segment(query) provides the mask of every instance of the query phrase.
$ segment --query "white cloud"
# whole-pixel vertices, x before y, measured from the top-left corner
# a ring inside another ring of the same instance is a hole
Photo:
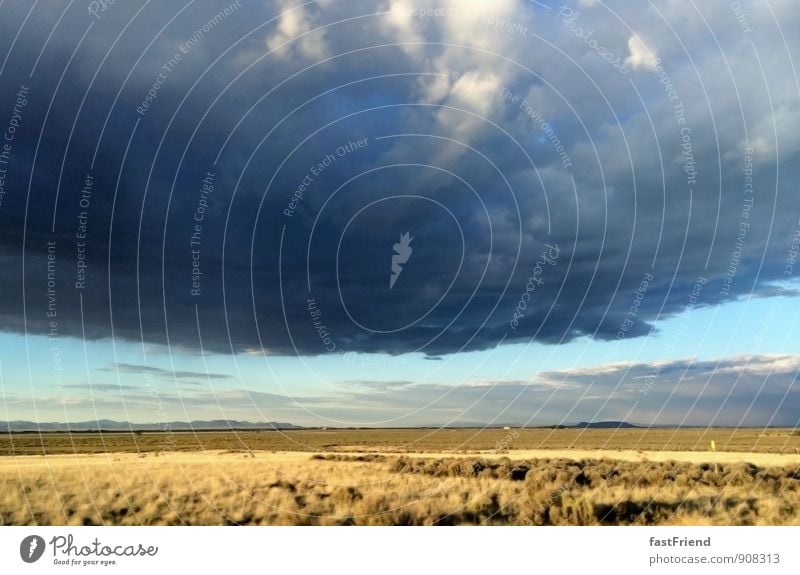
[[[276,50],[276,55],[287,57],[295,51],[309,59],[320,60],[329,56],[324,30],[311,31],[317,26],[313,19],[304,8],[293,8],[285,2],[281,7],[283,11],[280,16],[276,30],[266,41],[269,50]]]
[[[499,100],[494,96],[501,89],[501,84],[499,80],[495,75],[490,73],[486,77],[481,77],[474,73],[469,73],[462,76],[453,84],[451,92],[452,97],[463,107],[480,114],[487,115],[491,109],[493,103]]]
[[[657,65],[657,57],[654,52],[650,50],[643,40],[637,35],[629,37],[628,44],[630,55],[625,62],[628,67],[635,69],[640,69],[655,70]]]

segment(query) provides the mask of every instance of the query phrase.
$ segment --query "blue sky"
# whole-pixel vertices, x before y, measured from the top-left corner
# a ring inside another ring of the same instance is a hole
[[[800,247],[800,168],[798,42],[799,13],[790,1],[692,4],[660,0],[632,12],[627,2],[583,0],[568,3],[497,0],[307,2],[244,0],[221,7],[210,3],[114,5],[96,15],[65,2],[0,5],[0,168],[0,260],[0,365],[4,419],[48,420],[121,419],[139,422],[225,418],[330,425],[548,424],[622,418],[644,424],[796,425],[799,421],[796,253]]]
[[[531,402],[506,401],[476,409],[472,419],[449,406],[438,408],[436,396],[413,407],[406,405],[375,418],[377,411],[362,409],[351,418],[336,418],[344,405],[307,405],[304,398],[325,396],[340,397],[377,386],[438,384],[440,396],[446,397],[447,389],[478,385],[494,386],[535,384],[540,373],[563,372],[565,382],[573,369],[591,370],[613,363],[655,364],[666,360],[709,361],[762,354],[777,356],[797,356],[800,331],[800,311],[790,297],[745,300],[685,313],[658,323],[658,331],[645,337],[602,342],[584,338],[559,346],[532,343],[504,345],[488,351],[462,353],[431,362],[423,355],[349,354],[344,357],[329,354],[300,358],[295,357],[212,354],[202,356],[183,350],[137,344],[125,341],[84,341],[71,338],[56,341],[63,371],[59,375],[49,339],[39,336],[3,335],[2,352],[3,390],[9,419],[55,421],[106,418],[144,422],[195,419],[236,419],[286,421],[310,425],[394,425],[441,424],[449,416],[451,423],[486,423],[498,413],[502,414],[495,423],[523,423],[534,411]],[[295,398],[297,406],[258,397],[259,392]],[[545,411],[535,421],[540,424],[561,423],[560,415]],[[677,409],[661,416],[660,423],[676,423],[685,413]],[[150,366],[164,371],[147,376],[124,366]],[[593,413],[579,409],[567,422],[575,422]],[[200,388],[208,394],[200,405],[191,402]],[[223,393],[233,393],[238,401],[229,406]],[[618,402],[629,406],[641,399],[635,396]],[[736,425],[739,421],[722,418],[719,424]],[[664,377],[674,386],[675,373]],[[643,417],[637,421],[655,423]],[[635,421],[638,410],[630,414]]]

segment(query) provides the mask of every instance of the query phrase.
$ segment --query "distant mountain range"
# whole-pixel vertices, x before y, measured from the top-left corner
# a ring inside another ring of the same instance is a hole
[[[491,429],[502,428],[520,429],[524,428],[531,429],[592,429],[643,428],[648,426],[629,423],[622,421],[599,421],[597,422],[582,422],[575,424],[533,425],[525,425],[518,423],[493,423],[489,425],[479,422],[455,422],[444,426],[433,424],[419,426],[419,428],[432,429],[436,429],[444,427],[449,428],[465,428],[476,429],[487,428]],[[656,427],[671,427],[669,426],[653,426]]]
[[[211,420],[175,421],[160,423],[135,423],[104,419],[66,423],[62,422],[48,422],[38,423],[30,421],[0,421],[0,432],[32,432],[45,431],[50,432],[119,431],[205,431],[246,430],[280,430],[303,429],[321,429],[317,427],[305,427],[286,422],[256,422],[232,420]],[[583,422],[573,425],[525,426],[518,424],[491,424],[488,428],[510,428],[519,429],[525,427],[533,429],[539,428],[560,429],[626,429],[644,427],[621,421],[601,421],[597,422]],[[460,424],[456,423],[447,427],[454,428],[487,428],[485,424],[474,422]],[[437,429],[443,426],[427,425],[419,428]]]
[[[578,428],[607,429],[632,428],[638,428],[640,426],[621,421],[602,421],[598,422],[581,422],[576,425],[567,427]]]
[[[160,423],[136,423],[102,419],[68,423],[58,422],[50,422],[38,423],[30,421],[0,421],[0,432],[75,431],[162,431],[169,430],[173,431],[204,430],[245,430],[262,429],[266,430],[285,429],[301,429],[303,428],[290,423],[280,422],[256,422],[229,420],[216,420],[204,421],[198,420],[187,422],[176,421]]]
[[[517,423],[494,423],[489,425],[477,422],[453,423],[445,426],[433,424],[416,426],[379,428],[366,426],[335,427],[309,426],[301,426],[286,422],[256,422],[232,420],[211,420],[175,421],[160,423],[135,423],[103,419],[68,423],[60,422],[46,422],[40,423],[19,420],[11,421],[0,421],[0,433],[61,432],[89,432],[104,431],[113,432],[136,431],[198,431],[257,430],[325,430],[329,431],[355,429],[428,429],[432,430],[441,429],[678,429],[704,429],[708,426],[658,424],[652,425],[634,424],[623,421],[580,422],[576,424],[524,425]],[[725,428],[734,426],[718,426]]]

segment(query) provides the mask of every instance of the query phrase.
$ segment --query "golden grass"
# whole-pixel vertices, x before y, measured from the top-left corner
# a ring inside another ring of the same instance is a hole
[[[7,524],[219,525],[224,524],[317,525],[387,525],[512,524],[547,525],[641,524],[676,525],[800,525],[800,466],[761,468],[747,463],[703,464],[687,462],[638,462],[602,459],[550,459],[516,460],[501,456],[424,457],[371,454],[210,452],[206,453],[122,454],[2,458],[0,465],[0,522]]]

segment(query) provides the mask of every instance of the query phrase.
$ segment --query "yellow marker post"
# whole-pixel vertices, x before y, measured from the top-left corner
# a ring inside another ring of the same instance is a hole
[[[716,445],[714,440],[711,440],[710,444],[711,450],[714,455],[715,463],[714,461],[715,472],[718,473],[718,465],[716,461]]]

